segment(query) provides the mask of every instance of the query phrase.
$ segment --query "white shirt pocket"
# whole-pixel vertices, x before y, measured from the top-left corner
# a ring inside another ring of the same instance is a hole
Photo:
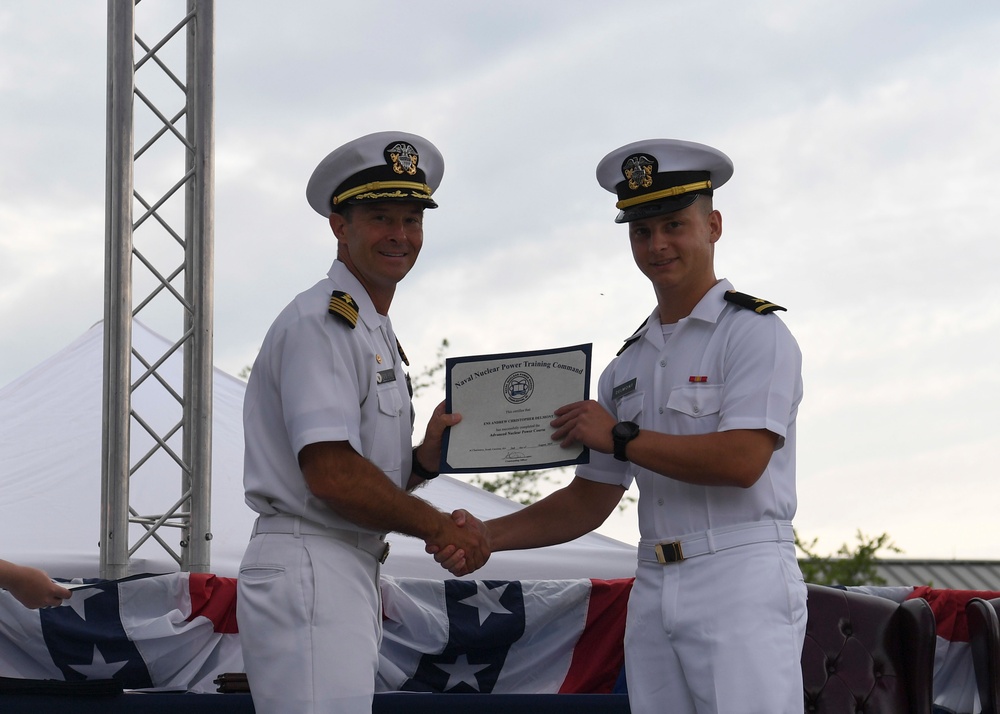
[[[618,421],[630,421],[638,423],[642,414],[644,392],[633,392],[615,401]]]
[[[403,410],[403,401],[395,381],[379,385],[377,392],[378,414],[376,415],[375,432],[370,460],[391,477],[401,469],[401,429]]]
[[[721,409],[722,397],[722,385],[695,384],[687,386],[677,387],[671,391],[666,405],[668,409],[696,418],[717,415]]]

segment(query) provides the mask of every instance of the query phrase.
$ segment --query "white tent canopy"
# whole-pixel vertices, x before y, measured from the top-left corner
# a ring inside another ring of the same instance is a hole
[[[103,323],[98,323],[66,348],[0,390],[0,558],[40,567],[56,578],[99,577],[103,356]],[[245,382],[216,369],[214,375],[212,506],[212,572],[235,578],[255,514],[244,504],[242,482],[243,443],[242,410]],[[474,577],[496,579],[630,578],[635,567],[635,547],[592,533],[568,544],[531,551],[497,554]],[[142,513],[161,512],[180,495],[179,467],[161,451],[144,464],[131,479],[130,502]],[[485,519],[521,508],[516,503],[443,475],[418,492],[446,513],[460,506]],[[449,576],[425,552],[419,539],[391,535],[392,551],[383,573],[397,577],[443,578]],[[133,410],[163,434],[180,419],[181,405],[150,378],[133,393]],[[172,572],[180,568],[159,544],[147,540],[133,556],[129,572]],[[139,353],[154,361],[169,349],[170,342],[135,321],[132,341]],[[182,383],[182,354],[170,356],[158,371],[178,391]],[[149,452],[154,442],[132,421],[132,462]],[[180,529],[169,529],[163,538],[179,553]],[[179,433],[167,443],[180,453]],[[132,543],[141,535],[141,527],[133,524]],[[133,359],[134,378],[143,367]]]

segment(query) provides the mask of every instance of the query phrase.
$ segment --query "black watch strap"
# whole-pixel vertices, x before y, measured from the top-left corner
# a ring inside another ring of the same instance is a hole
[[[640,429],[636,423],[629,421],[623,421],[618,423],[612,428],[613,450],[613,455],[616,460],[623,461],[627,461],[626,450],[627,444],[639,435]]]
[[[417,457],[416,451],[418,447],[414,447],[412,455],[412,466],[411,468],[412,472],[422,479],[427,480],[431,480],[439,476],[439,472],[432,472],[422,466]]]

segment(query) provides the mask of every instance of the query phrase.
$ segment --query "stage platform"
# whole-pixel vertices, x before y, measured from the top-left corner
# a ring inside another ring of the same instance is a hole
[[[372,714],[518,714],[523,711],[538,714],[631,714],[626,694],[541,694],[449,694],[389,693],[375,695]],[[118,696],[93,697],[9,694],[0,695],[0,711],[9,714],[149,714],[253,714],[255,710],[250,694],[163,694],[126,693]]]

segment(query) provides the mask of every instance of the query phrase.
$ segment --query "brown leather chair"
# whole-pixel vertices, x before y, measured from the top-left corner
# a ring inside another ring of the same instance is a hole
[[[932,684],[936,638],[934,614],[924,599],[911,599],[899,604],[889,599],[808,583],[808,620],[802,660],[806,712],[858,714],[932,714]]]
[[[965,610],[970,640],[970,645],[982,714],[1000,714],[1000,657],[1000,619],[997,614],[1000,609],[1000,598],[987,600],[979,597],[972,597],[966,604]]]

